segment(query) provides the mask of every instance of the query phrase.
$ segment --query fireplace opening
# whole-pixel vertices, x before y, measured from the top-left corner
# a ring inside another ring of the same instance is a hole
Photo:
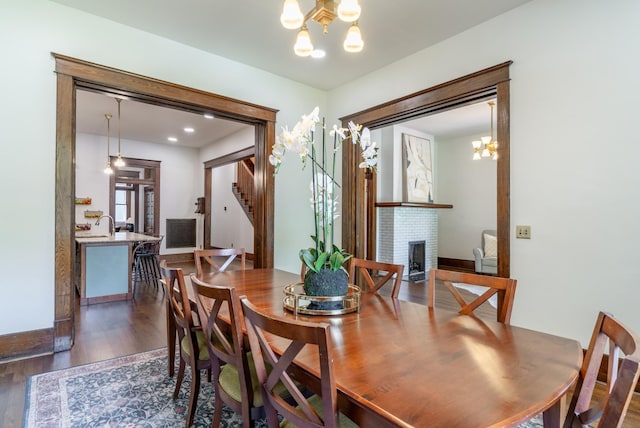
[[[411,281],[419,281],[425,279],[425,240],[421,241],[411,241],[408,243],[409,247],[408,262],[408,279]]]

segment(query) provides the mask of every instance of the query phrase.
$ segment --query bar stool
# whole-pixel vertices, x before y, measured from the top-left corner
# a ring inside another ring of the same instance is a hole
[[[161,280],[161,272],[159,262],[159,250],[164,236],[161,236],[159,241],[145,241],[138,244],[133,251],[134,262],[133,271],[133,297],[134,299],[138,282],[145,282],[148,284],[153,284],[155,289],[158,290],[158,283],[162,286],[163,296],[165,292],[164,284]]]

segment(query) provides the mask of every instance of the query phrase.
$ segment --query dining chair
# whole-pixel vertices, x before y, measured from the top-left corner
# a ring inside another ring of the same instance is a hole
[[[188,295],[182,268],[169,268],[164,260],[161,265],[162,272],[167,291],[168,307],[167,317],[172,317],[171,319],[167,318],[168,336],[177,332],[179,348],[179,367],[173,397],[174,401],[178,396],[183,381],[186,364],[190,367],[192,380],[189,395],[189,403],[187,411],[186,428],[192,424],[195,413],[200,387],[200,371],[206,369],[210,380],[211,376],[211,364],[208,350],[205,344],[206,340],[201,326],[196,323],[191,302]],[[169,356],[170,374],[172,366],[174,350],[169,349]],[[171,333],[169,325],[173,324],[175,331]],[[169,347],[173,341],[168,340]]]
[[[336,382],[334,376],[332,343],[329,324],[322,322],[317,323],[271,316],[263,313],[243,295],[241,301],[249,343],[258,379],[261,385],[268,427],[356,427],[357,425],[346,416],[338,411]],[[309,395],[304,393],[305,388],[304,379],[296,379],[293,373],[293,360],[302,350],[318,354],[320,394]],[[270,343],[275,340],[287,347],[277,353],[272,350]],[[279,389],[279,385],[283,385],[287,394],[285,398]],[[281,423],[278,419],[278,413],[285,418]]]
[[[213,271],[225,271],[238,256],[240,257],[240,269],[245,271],[246,265],[246,254],[244,248],[224,248],[222,249],[196,249],[194,252],[194,257],[197,275],[201,276],[203,272],[203,261],[207,262],[209,268]],[[226,257],[223,262],[218,258]]]
[[[212,375],[215,386],[215,403],[213,427],[220,426],[224,404],[241,415],[243,427],[253,427],[255,420],[264,417],[263,401],[253,361],[245,348],[243,330],[243,317],[240,303],[235,288],[216,285],[204,282],[198,279],[194,273],[190,277],[192,284],[198,312],[202,325],[211,363]],[[219,317],[221,313],[230,321],[224,321]]]
[[[579,375],[564,424],[564,428],[587,427],[599,418],[597,427],[602,428],[621,427],[634,392],[640,373],[640,337],[611,315],[600,311],[592,335]],[[592,403],[594,389],[606,347],[609,352],[606,390],[600,399]]]
[[[460,306],[459,314],[472,315],[476,309],[486,302],[491,303],[490,298],[496,296],[497,321],[503,323],[509,324],[514,300],[517,282],[515,279],[444,270],[432,268],[429,273],[428,294],[428,308],[434,308],[435,300],[435,285],[438,280],[443,281],[445,286],[451,293]],[[479,296],[469,301],[464,298],[458,288],[466,288],[474,291],[471,292]]]
[[[350,262],[349,275],[350,281],[362,285],[362,292],[377,292],[383,286],[393,279],[393,287],[391,293],[392,298],[397,298],[401,287],[404,265],[387,263],[357,258],[352,258]],[[362,277],[362,281],[357,280]]]

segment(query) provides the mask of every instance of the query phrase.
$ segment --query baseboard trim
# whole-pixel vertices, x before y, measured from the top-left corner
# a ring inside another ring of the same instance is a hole
[[[54,341],[53,328],[41,329],[9,334],[0,336],[0,362],[9,359],[14,359],[24,357],[28,357],[36,355],[52,353],[54,349],[53,343]]]
[[[475,272],[475,262],[472,260],[467,260],[450,258],[438,257],[437,261],[438,265],[438,268],[454,270],[458,271],[471,272]]]

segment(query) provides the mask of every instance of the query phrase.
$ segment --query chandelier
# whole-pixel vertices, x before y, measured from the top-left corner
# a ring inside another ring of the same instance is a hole
[[[479,160],[482,158],[487,158],[491,157],[493,160],[497,160],[498,156],[498,143],[493,137],[494,133],[493,116],[493,109],[495,102],[491,101],[487,103],[490,107],[491,111],[490,121],[491,125],[491,132],[490,136],[485,136],[478,140],[472,141],[472,145],[474,150],[473,160]]]
[[[294,52],[299,56],[305,57],[314,54],[314,48],[306,24],[309,19],[313,20],[322,25],[324,34],[328,34],[328,26],[336,17],[343,21],[352,23],[348,31],[345,39],[343,45],[344,50],[351,53],[356,53],[362,51],[364,44],[357,21],[360,16],[361,9],[358,0],[342,0],[338,1],[326,0],[316,0],[316,4],[314,8],[305,15],[303,15],[297,0],[285,0],[280,20],[283,26],[287,29],[299,29],[294,48]]]

